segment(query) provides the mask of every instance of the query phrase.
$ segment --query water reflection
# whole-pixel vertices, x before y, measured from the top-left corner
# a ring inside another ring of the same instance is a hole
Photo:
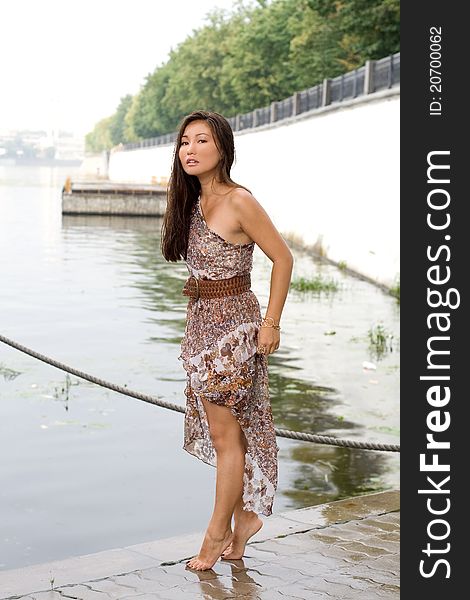
[[[219,600],[223,598],[239,597],[247,600],[252,599],[257,599],[262,586],[251,574],[258,575],[260,579],[264,578],[261,573],[247,567],[244,560],[239,560],[225,561],[216,563],[219,574],[213,569],[202,571],[193,570],[185,566],[185,572],[194,574],[194,579],[198,579],[199,583],[198,590],[202,593],[201,597],[205,600]]]
[[[379,477],[389,470],[388,458],[383,453],[356,449],[350,449],[332,446],[309,444],[304,443],[292,449],[290,456],[295,465],[292,489],[282,492],[293,501],[292,506],[297,506],[300,501],[309,506],[384,489]]]

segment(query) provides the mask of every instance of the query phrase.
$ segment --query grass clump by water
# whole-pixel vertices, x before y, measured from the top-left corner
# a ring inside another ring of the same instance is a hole
[[[394,337],[383,325],[379,324],[370,328],[368,332],[369,348],[374,356],[378,360],[388,353],[393,351],[394,341]]]
[[[329,293],[338,291],[339,287],[338,283],[334,280],[329,280],[323,279],[321,275],[310,278],[301,277],[293,279],[291,282],[291,288],[300,292],[313,292],[318,293],[322,292]]]
[[[394,285],[390,288],[390,293],[392,296],[396,298],[397,302],[400,303],[400,279],[398,279]]]

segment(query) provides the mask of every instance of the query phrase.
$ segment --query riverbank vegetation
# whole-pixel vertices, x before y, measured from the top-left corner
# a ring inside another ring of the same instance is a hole
[[[291,281],[290,287],[294,290],[298,292],[331,293],[339,290],[339,285],[334,279],[325,279],[320,275],[313,276],[315,277],[307,278],[303,277],[295,278]]]
[[[391,295],[395,297],[397,301],[397,303],[400,303],[400,280],[398,277],[395,283],[390,289],[390,291]]]
[[[206,16],[206,23],[171,50],[167,61],[148,74],[138,93],[122,97],[115,113],[99,121],[86,137],[86,151],[99,152],[121,143],[132,142],[175,131],[182,116],[196,109],[214,110],[230,117],[262,107],[320,83],[326,77],[332,78],[363,65],[367,59],[378,59],[399,51],[399,0],[280,0],[249,2],[237,0],[230,11],[215,8]]]

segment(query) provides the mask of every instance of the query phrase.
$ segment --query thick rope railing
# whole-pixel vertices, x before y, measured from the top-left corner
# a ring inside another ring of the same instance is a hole
[[[150,395],[135,391],[130,389],[99,378],[67,365],[31,349],[0,334],[0,341],[20,351],[62,370],[101,386],[131,397],[171,410],[182,413],[187,412],[183,406],[166,401]],[[400,445],[359,441],[293,431],[284,429],[275,428],[276,436],[280,437],[323,444],[360,449],[384,451],[396,452],[400,452]]]

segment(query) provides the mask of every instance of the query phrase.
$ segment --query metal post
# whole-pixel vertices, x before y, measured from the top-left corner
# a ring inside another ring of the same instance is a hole
[[[393,67],[394,69],[393,55],[390,55],[389,60],[388,80],[388,88],[392,87],[393,81]]]
[[[253,112],[253,114],[252,127],[255,128],[258,126],[258,109],[255,109]]]
[[[237,114],[235,118],[235,131],[239,131],[240,129],[240,114]]]
[[[331,92],[331,81],[328,77],[323,80],[322,93],[322,106],[326,106],[330,104]]]
[[[270,123],[272,123],[276,121],[277,119],[277,102],[275,101],[271,103],[270,118]]]
[[[369,94],[374,92],[374,70],[375,60],[367,60],[365,64],[364,92],[364,94]]]
[[[293,94],[292,101],[292,107],[293,105],[292,115],[295,116],[299,114],[300,112],[300,92],[296,92]]]

